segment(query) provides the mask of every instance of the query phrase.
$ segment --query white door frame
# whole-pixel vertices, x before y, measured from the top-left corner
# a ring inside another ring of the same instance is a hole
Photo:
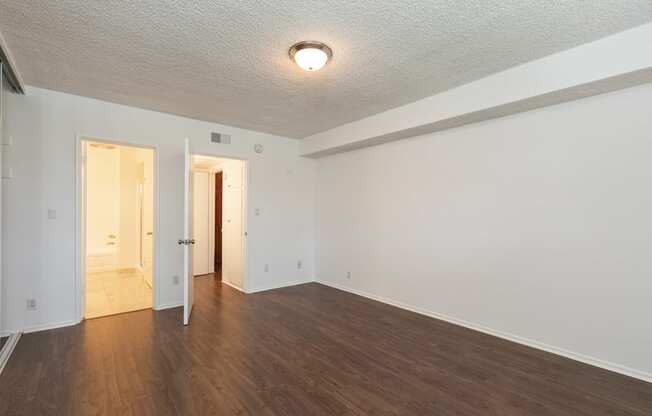
[[[86,272],[86,229],[85,225],[86,213],[85,199],[86,195],[83,167],[82,152],[84,142],[94,142],[153,150],[153,228],[154,234],[152,250],[152,306],[155,310],[159,309],[160,289],[158,282],[159,269],[158,260],[158,255],[160,247],[159,230],[159,177],[158,146],[108,138],[92,135],[76,133],[75,138],[75,247],[75,278],[74,291],[76,322],[80,323],[84,318],[85,306]]]
[[[249,178],[249,169],[250,163],[247,158],[238,157],[226,154],[222,154],[207,152],[191,152],[192,156],[208,157],[224,159],[237,160],[242,161],[244,165],[243,179],[243,183],[245,190],[243,193],[242,210],[243,236],[243,284],[241,289],[234,286],[233,287],[245,293],[248,292],[248,248],[248,203],[250,195]],[[213,171],[212,174],[213,174],[218,171]]]

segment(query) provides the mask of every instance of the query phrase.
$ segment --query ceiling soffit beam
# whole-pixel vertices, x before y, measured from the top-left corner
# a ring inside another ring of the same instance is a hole
[[[14,91],[23,95],[25,90],[23,81],[18,71],[10,51],[1,32],[0,34],[0,62],[2,65],[3,76]]]
[[[647,24],[503,71],[433,96],[365,118],[307,137],[301,141],[301,156],[316,158],[448,129],[565,102],[652,82],[652,24]]]

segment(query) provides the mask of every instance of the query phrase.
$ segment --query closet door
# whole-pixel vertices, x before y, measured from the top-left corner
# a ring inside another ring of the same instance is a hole
[[[244,223],[243,219],[244,173],[244,162],[240,161],[231,161],[225,167],[225,184],[223,188],[223,256],[222,261],[223,279],[229,283],[243,290],[244,278]]]

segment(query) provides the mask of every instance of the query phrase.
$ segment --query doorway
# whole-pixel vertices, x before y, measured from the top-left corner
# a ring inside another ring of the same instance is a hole
[[[246,166],[243,160],[194,155],[192,159],[192,210],[193,238],[195,242],[193,248],[193,277],[208,277],[242,291],[244,290],[245,228],[244,215],[245,208]]]
[[[154,149],[90,140],[81,140],[82,165],[81,176],[81,243],[83,256],[81,260],[82,292],[81,317],[88,319],[151,308],[153,303],[152,289],[154,284],[153,274],[154,202]]]

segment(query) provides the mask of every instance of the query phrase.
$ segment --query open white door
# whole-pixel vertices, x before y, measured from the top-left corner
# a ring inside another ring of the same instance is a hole
[[[194,242],[192,234],[193,233],[192,216],[193,211],[192,206],[192,183],[190,146],[189,139],[185,139],[184,187],[184,236],[182,240],[179,240],[179,244],[183,245],[184,257],[184,269],[183,273],[184,293],[184,307],[183,324],[188,326],[194,302],[193,269],[193,254],[192,249]]]

